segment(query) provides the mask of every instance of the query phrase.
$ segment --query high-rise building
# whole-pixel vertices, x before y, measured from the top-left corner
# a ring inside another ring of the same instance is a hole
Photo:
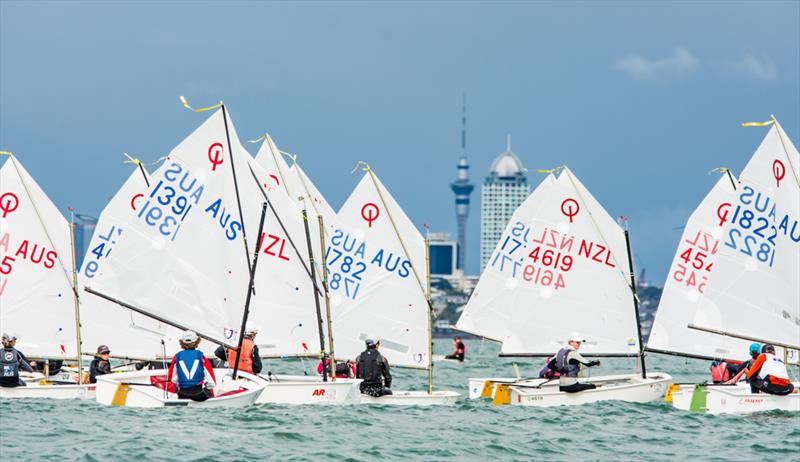
[[[451,188],[455,195],[455,204],[457,223],[457,240],[458,246],[456,264],[458,269],[463,271],[466,267],[466,230],[469,212],[470,196],[475,186],[469,183],[468,174],[469,167],[466,155],[466,95],[464,95],[462,106],[462,130],[461,143],[462,153],[458,161],[457,170],[457,179],[451,184]]]
[[[506,151],[502,153],[492,162],[489,174],[483,182],[481,196],[481,273],[491,256],[508,222],[517,208],[525,200],[529,193],[529,186],[527,182],[526,171],[517,155],[511,151],[511,139],[510,134],[507,138],[507,146]]]
[[[452,276],[456,273],[457,265],[457,254],[458,244],[452,240],[449,233],[429,233],[429,240],[430,272],[433,277],[442,276]]]

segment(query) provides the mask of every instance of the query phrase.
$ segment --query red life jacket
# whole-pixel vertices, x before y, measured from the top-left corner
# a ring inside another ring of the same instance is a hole
[[[727,368],[728,364],[724,361],[717,362],[716,361],[711,364],[711,374],[713,383],[720,383],[728,381],[730,379],[730,375]]]

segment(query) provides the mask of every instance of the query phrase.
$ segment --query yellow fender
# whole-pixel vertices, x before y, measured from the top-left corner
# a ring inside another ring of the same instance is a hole
[[[127,398],[128,393],[130,389],[130,385],[121,383],[118,384],[111,402],[111,406],[125,406]]]
[[[508,384],[497,384],[493,401],[493,405],[497,406],[510,404],[510,390]]]
[[[491,399],[492,397],[494,386],[494,382],[490,380],[488,380],[484,382],[484,386],[481,394],[481,398],[487,398]]]
[[[665,395],[664,401],[667,403],[671,403],[673,402],[673,398],[672,396],[673,392],[680,391],[681,389],[680,385],[675,383],[673,383],[668,385]]]

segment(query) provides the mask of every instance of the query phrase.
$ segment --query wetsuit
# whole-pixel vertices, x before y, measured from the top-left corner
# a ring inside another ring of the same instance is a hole
[[[354,375],[354,368],[352,363],[338,362],[336,364],[336,378],[352,378]],[[330,359],[325,359],[325,369],[326,373],[330,376]],[[318,374],[322,375],[323,365],[321,361],[318,365],[317,370]]]
[[[559,373],[559,390],[568,393],[573,393],[596,388],[596,384],[589,384],[579,383],[577,378],[580,370],[580,365],[591,367],[599,365],[601,363],[595,360],[591,361],[587,360],[577,351],[571,345],[560,349],[556,356],[556,367]]]
[[[110,362],[97,356],[95,356],[90,365],[89,370],[89,383],[97,383],[97,376],[100,375],[110,374],[111,372]]]
[[[4,347],[0,352],[0,387],[9,387],[26,386],[26,384],[19,376],[19,368],[29,372],[34,372],[24,355],[13,347]]]
[[[360,383],[360,389],[361,393],[376,397],[393,394],[390,389],[392,378],[389,369],[389,364],[385,357],[373,348],[369,348],[356,357],[356,377],[364,380]]]
[[[446,359],[453,359],[462,362],[464,361],[466,348],[465,344],[459,340],[455,345],[454,353],[449,355],[445,356]]]

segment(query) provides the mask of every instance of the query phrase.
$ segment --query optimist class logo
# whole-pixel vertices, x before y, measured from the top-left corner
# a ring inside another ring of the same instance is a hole
[[[212,166],[212,171],[215,171],[217,166],[223,164],[223,158],[222,156],[223,148],[222,144],[217,142],[209,146],[208,153],[208,158]]]
[[[727,220],[731,205],[731,203],[726,202],[719,205],[717,209],[717,216],[719,219],[719,226],[721,227]]]
[[[570,223],[574,222],[573,221],[573,217],[577,215],[580,210],[580,207],[577,201],[571,198],[569,198],[564,200],[561,204],[561,210],[562,214],[563,214],[569,218]]]
[[[18,208],[19,204],[19,200],[17,195],[12,192],[8,192],[0,195],[0,209],[3,213],[1,218],[5,218],[9,213],[14,211]]]
[[[785,165],[779,160],[777,158],[773,163],[773,174],[776,181],[776,187],[780,187],[780,181],[785,177],[786,171]]]
[[[361,217],[368,223],[368,227],[371,228],[374,221],[378,218],[380,214],[380,210],[376,204],[372,203],[366,203],[361,210]]]

